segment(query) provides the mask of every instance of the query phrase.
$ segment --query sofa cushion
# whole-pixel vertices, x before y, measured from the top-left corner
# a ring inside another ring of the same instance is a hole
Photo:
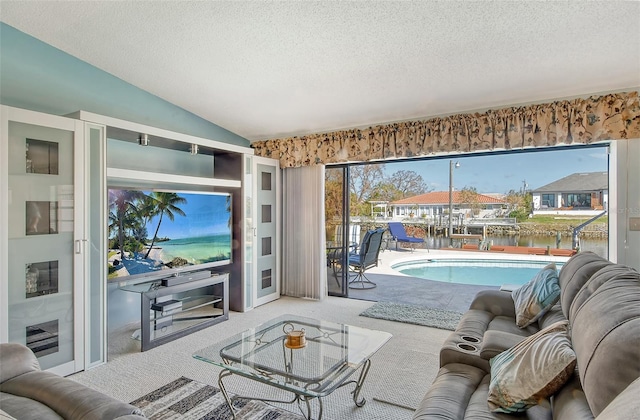
[[[515,318],[502,316],[495,316],[491,321],[488,326],[487,331],[499,331],[523,337],[527,337],[538,332],[540,330],[536,324],[529,325],[523,328],[518,328],[515,322]]]
[[[470,306],[469,310],[481,310],[490,313],[494,316],[504,316],[512,318],[515,318],[515,309],[513,300],[511,297],[510,293],[502,291],[488,289],[490,290],[482,290],[476,294]]]
[[[1,409],[0,410],[0,419],[5,420],[15,420],[15,418],[11,416],[7,413]]]
[[[561,294],[560,303],[565,317],[569,320],[569,310],[576,295],[593,274],[602,268],[613,263],[603,258],[592,252],[588,251],[579,253],[569,259],[562,267],[559,274],[559,283],[561,290]]]
[[[612,264],[606,266],[595,272],[575,296],[570,308],[568,318],[571,320],[575,319],[576,315],[584,303],[588,301],[591,296],[604,284],[608,281],[613,278],[619,279],[626,278],[633,280],[637,274],[634,270],[630,270],[627,266],[616,264]]]
[[[622,270],[614,264],[602,269],[594,278],[599,287],[589,291],[588,295],[577,308],[572,308],[571,331],[572,342],[578,358],[578,367],[583,389],[592,412],[596,416],[631,383],[640,376],[640,359],[638,351],[640,347],[640,273],[632,269]],[[602,276],[609,276],[606,282]]]
[[[555,419],[569,419],[592,420],[594,417],[590,409],[579,379],[577,371],[569,380],[551,399],[551,406]]]
[[[568,319],[564,315],[563,311],[558,302],[550,309],[543,314],[538,320],[538,325],[539,329],[543,329],[557,322],[561,321],[565,321]]]
[[[560,299],[560,289],[558,281],[558,274],[555,263],[551,263],[540,270],[533,278],[523,285],[512,292],[512,296],[516,313],[516,323],[518,327],[523,328],[533,323],[554,305]]]
[[[548,403],[533,407],[525,413],[518,417],[508,414],[490,412],[487,402],[487,398],[490,380],[490,375],[484,370],[476,367],[458,363],[452,363],[441,367],[436,378],[413,416],[414,420],[448,419],[446,420],[485,419],[512,420],[516,418],[526,420],[551,420],[551,414]]]
[[[640,412],[640,398],[637,397],[640,395],[640,377],[633,382],[620,394],[598,415],[597,420],[609,420],[630,419],[637,418]]]
[[[521,342],[532,334],[516,334],[499,330],[488,330],[484,335],[481,347],[480,356],[484,359],[489,360]]]
[[[527,338],[520,343],[497,356],[490,361],[491,367],[491,381],[489,389],[488,401],[491,411],[509,413],[522,412],[537,404],[539,400],[549,397],[559,390],[572,374],[576,363],[576,356],[572,348],[568,335],[568,321],[561,321]]]

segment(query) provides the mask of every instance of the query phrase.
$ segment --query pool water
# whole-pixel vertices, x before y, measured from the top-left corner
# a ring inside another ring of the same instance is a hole
[[[522,285],[536,275],[549,261],[489,260],[446,259],[439,260],[419,260],[392,265],[392,269],[409,276],[443,282],[473,285],[495,286],[510,285]],[[555,262],[559,271],[562,264]]]

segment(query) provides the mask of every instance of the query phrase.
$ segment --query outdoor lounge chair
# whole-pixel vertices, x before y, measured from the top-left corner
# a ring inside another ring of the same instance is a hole
[[[378,259],[381,246],[383,233],[387,229],[378,229],[366,232],[361,245],[357,253],[353,253],[349,255],[349,268],[354,271],[354,279],[349,281],[349,288],[370,289],[376,287],[376,284],[368,279],[365,274],[365,270],[378,265]]]
[[[397,251],[399,242],[409,243],[412,252],[415,249],[413,244],[420,243],[424,243],[424,239],[408,236],[407,235],[403,225],[399,222],[389,222],[388,224],[389,228],[392,238],[396,243],[396,249]]]

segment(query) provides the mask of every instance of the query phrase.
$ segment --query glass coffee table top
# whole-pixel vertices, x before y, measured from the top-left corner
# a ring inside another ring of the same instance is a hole
[[[365,363],[370,364],[369,358],[393,336],[389,333],[359,327],[290,315],[285,315],[235,335],[224,341],[198,351],[193,355],[197,359],[223,367],[227,371],[257,380],[307,397],[319,397],[326,396],[338,387],[343,385],[347,378]],[[298,346],[290,346],[287,340],[287,332],[304,330],[306,344]]]

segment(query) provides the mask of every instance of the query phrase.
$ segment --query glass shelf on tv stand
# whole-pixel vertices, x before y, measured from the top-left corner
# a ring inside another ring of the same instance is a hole
[[[141,329],[133,333],[133,338],[141,340],[141,350],[144,351],[228,319],[228,274],[215,274],[209,277],[168,286],[163,286],[162,278],[148,282],[120,286],[121,290],[141,294]]]

